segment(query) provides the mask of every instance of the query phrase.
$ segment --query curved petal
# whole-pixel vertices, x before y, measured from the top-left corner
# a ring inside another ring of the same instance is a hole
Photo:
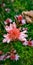
[[[3,43],[7,42],[6,37],[4,40],[3,38]]]
[[[18,58],[20,57],[17,53],[15,56],[15,59],[16,61],[20,59]]]
[[[11,26],[5,26],[6,31],[9,32],[11,29],[12,31],[12,24],[9,25]]]
[[[6,37],[8,35],[4,34],[3,37]]]
[[[13,27],[16,28],[16,24],[17,23],[13,22]]]
[[[25,39],[26,36],[23,36],[22,32],[21,32],[18,38],[20,41],[26,41],[26,37]],[[25,34],[24,33],[24,35],[25,35]]]
[[[22,44],[24,45],[28,45],[28,41],[26,41]]]
[[[27,30],[26,30],[21,33],[27,33]]]
[[[8,43],[12,40],[10,39],[8,39],[7,42]]]
[[[21,22],[23,23],[21,24],[26,24],[26,22],[24,18]]]

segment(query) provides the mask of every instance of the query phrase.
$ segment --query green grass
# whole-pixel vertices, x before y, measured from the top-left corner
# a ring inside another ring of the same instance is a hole
[[[1,50],[5,53],[9,51],[10,51],[12,46],[16,49],[17,53],[20,55],[20,59],[16,62],[17,61],[11,61],[10,59],[4,60],[6,61],[2,61],[1,60],[0,65],[33,65],[33,47],[25,46],[23,46],[23,45],[20,41],[10,42],[10,44],[4,44],[2,43],[3,37],[3,33],[4,35],[6,31],[4,29],[4,20],[8,19],[6,18],[11,18],[14,22],[14,19],[15,21],[14,16],[22,13],[22,11],[31,10],[33,10],[33,0],[15,0],[12,4],[11,0],[0,0],[0,4],[2,4],[3,1],[6,5],[6,7],[2,8],[4,7],[0,7],[0,50]],[[28,29],[28,39],[31,38],[33,39],[33,24],[27,24],[22,26],[23,27],[27,27]],[[8,13],[5,12],[5,8],[10,8],[12,10]],[[11,45],[11,43],[12,43],[12,44]]]

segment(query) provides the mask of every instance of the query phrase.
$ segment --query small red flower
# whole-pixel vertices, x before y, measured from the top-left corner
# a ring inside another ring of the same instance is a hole
[[[13,21],[9,18],[8,18],[3,22],[6,24],[8,24],[12,22]]]
[[[15,55],[13,54],[11,54],[10,57],[11,60],[15,60]]]
[[[19,19],[21,22],[22,18],[22,15],[19,15],[18,17],[18,21]]]
[[[32,43],[29,39],[28,44],[30,47],[32,44]]]
[[[8,18],[6,21],[8,24],[10,22]]]

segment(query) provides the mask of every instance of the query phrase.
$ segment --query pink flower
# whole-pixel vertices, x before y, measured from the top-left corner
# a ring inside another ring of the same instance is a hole
[[[17,19],[20,24],[26,24],[25,18],[24,20],[22,16],[23,15],[17,15],[16,14],[15,19]]]
[[[6,24],[8,24],[12,22],[13,21],[9,18],[7,18],[6,21],[3,22]]]
[[[11,56],[10,54],[10,59],[13,60],[15,60],[15,55],[13,53]]]
[[[33,39],[32,41],[28,40],[30,41],[26,41],[22,44],[24,45],[33,46]]]
[[[26,30],[21,32],[20,33],[20,29],[16,27],[16,25],[14,21],[12,25],[11,23],[10,26],[6,26],[5,28],[7,32],[7,34],[3,35],[5,37],[3,41],[4,42],[10,43],[9,42],[17,39],[18,40],[22,41],[26,41],[27,34],[24,33],[28,32]]]
[[[33,39],[31,42],[29,39],[28,44],[29,46],[33,46]]]
[[[17,60],[15,61],[19,60],[19,57],[21,57],[17,54],[11,54],[10,57],[11,60]]]
[[[15,19],[18,18],[16,19],[20,22],[22,19],[22,15],[17,15],[16,14]]]

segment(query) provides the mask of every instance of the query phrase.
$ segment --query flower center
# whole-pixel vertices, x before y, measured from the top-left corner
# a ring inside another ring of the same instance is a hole
[[[15,28],[9,31],[9,37],[13,39],[12,40],[18,39],[18,38],[20,34],[20,30],[16,28]]]

